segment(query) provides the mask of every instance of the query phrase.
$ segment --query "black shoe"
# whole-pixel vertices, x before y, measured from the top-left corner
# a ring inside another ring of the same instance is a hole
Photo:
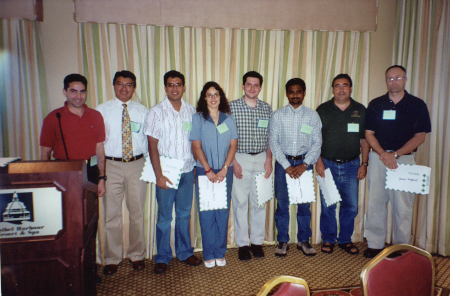
[[[383,252],[383,249],[376,249],[368,248],[364,251],[363,255],[365,258],[369,258],[369,259],[373,258],[378,255],[382,250]]]
[[[262,248],[262,245],[257,245],[251,244],[251,252],[254,258],[255,257],[261,258],[265,257],[264,252]]]
[[[242,246],[244,247],[239,247],[238,254],[239,261],[240,260],[244,261],[246,260],[250,260],[252,257],[250,253],[250,247],[248,246]]]

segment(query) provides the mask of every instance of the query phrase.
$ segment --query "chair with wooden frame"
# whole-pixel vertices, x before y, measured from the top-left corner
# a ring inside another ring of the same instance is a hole
[[[433,259],[430,253],[414,246],[403,244],[388,247],[380,253],[364,266],[360,276],[361,282],[361,286],[364,296],[384,295],[409,296],[419,296],[434,295],[435,268]],[[388,258],[392,253],[396,253],[397,257]],[[406,251],[406,253],[398,254],[402,251]]]
[[[283,284],[279,287],[273,295],[274,296],[288,296],[292,295],[301,296],[309,296],[310,294],[308,285],[304,279],[298,278],[290,276],[278,276],[273,278],[266,283],[261,289],[257,295],[258,296],[264,296],[268,294],[274,287],[281,283]]]

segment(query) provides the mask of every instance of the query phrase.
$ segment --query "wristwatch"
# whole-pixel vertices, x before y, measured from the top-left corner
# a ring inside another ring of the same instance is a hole
[[[303,167],[304,165],[307,169],[309,166],[310,165],[305,162],[303,164]]]
[[[230,168],[226,165],[224,165],[223,168],[225,168],[228,172],[228,168]]]
[[[395,150],[394,155],[395,159],[399,159],[400,156],[398,155],[396,151]]]
[[[103,179],[103,180],[107,181],[107,176],[105,175],[103,176],[99,176],[99,180]]]
[[[368,166],[368,162],[362,162],[361,165]]]

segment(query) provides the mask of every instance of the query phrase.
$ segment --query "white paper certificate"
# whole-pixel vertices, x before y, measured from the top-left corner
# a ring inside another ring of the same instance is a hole
[[[162,174],[170,180],[174,184],[172,185],[167,182],[167,186],[170,188],[178,189],[179,182],[180,180],[184,165],[184,161],[182,160],[172,158],[163,156],[160,156],[161,170],[162,168]],[[141,176],[140,180],[150,182],[156,184],[156,178],[151,162],[150,157],[146,157],[146,161]]]
[[[227,179],[225,178],[222,182],[218,183],[213,183],[204,175],[198,177],[199,187],[199,201],[200,211],[204,211],[222,209],[227,209]]]
[[[323,178],[319,175],[315,175],[323,195],[324,199],[325,202],[328,207],[336,203],[341,201],[341,198],[338,190],[334,181],[333,177],[329,168],[325,170],[325,178]]]
[[[415,165],[399,164],[397,169],[392,169],[394,170],[387,169],[386,176],[386,180],[385,189],[389,189],[413,193],[420,194],[428,194],[429,192],[431,168],[425,166]]]
[[[302,174],[300,178],[296,179],[291,178],[287,173],[286,175],[286,179],[288,191],[289,196],[290,204],[295,204],[315,202],[315,197],[313,175],[313,170],[307,170]]]
[[[259,207],[263,206],[264,204],[272,199],[274,195],[273,182],[273,172],[267,180],[265,177],[265,172],[256,175],[255,178],[257,197],[257,202]]]

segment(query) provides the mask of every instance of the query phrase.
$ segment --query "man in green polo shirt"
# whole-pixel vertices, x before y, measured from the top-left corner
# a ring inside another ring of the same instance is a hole
[[[341,197],[339,217],[340,223],[339,238],[337,233],[336,204],[327,206],[321,191],[321,208],[320,228],[322,235],[322,253],[332,253],[336,240],[339,246],[350,254],[355,255],[359,253],[358,248],[350,241],[354,230],[354,220],[358,213],[358,191],[359,181],[365,178],[367,171],[369,146],[365,139],[365,130],[364,125],[366,108],[361,104],[353,100],[350,96],[352,92],[352,81],[348,74],[339,74],[333,79],[332,86],[334,98],[320,105],[317,110],[323,124],[322,131],[323,142],[320,156],[316,164],[316,171],[320,176],[325,177],[325,170],[329,168]],[[362,161],[360,164],[360,154],[362,154]]]

